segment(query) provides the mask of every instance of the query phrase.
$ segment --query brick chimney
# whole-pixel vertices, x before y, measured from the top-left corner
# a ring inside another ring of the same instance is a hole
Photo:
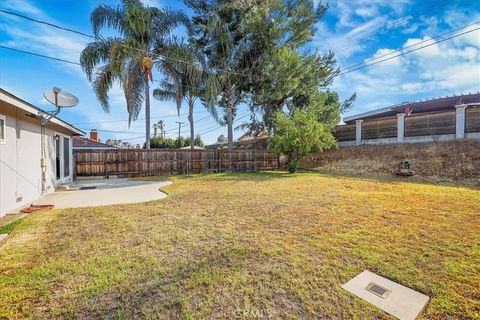
[[[90,140],[91,140],[95,141],[100,142],[99,135],[99,133],[94,129],[93,128],[90,132]]]

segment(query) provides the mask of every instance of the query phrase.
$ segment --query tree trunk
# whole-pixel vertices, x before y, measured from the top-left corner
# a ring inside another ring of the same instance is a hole
[[[194,141],[195,137],[194,132],[193,111],[194,105],[193,106],[193,101],[189,101],[189,113],[188,118],[190,125],[190,146],[191,150],[194,150]]]
[[[228,151],[232,151],[233,149],[233,104],[232,89],[230,83],[228,83],[226,87],[226,91],[227,97],[226,96],[227,110],[227,127]]]
[[[145,102],[146,128],[146,140],[145,147],[146,149],[150,149],[150,101],[148,75],[145,75]]]
[[[229,104],[227,108],[227,116],[228,136],[228,150],[231,151],[233,150],[233,112],[232,107],[229,102]]]

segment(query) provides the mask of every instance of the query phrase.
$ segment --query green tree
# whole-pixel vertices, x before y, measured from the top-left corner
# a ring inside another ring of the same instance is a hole
[[[216,104],[224,108],[227,127],[228,150],[233,150],[233,120],[236,108],[245,99],[253,72],[253,67],[261,54],[261,48],[253,46],[253,33],[246,28],[250,13],[253,14],[257,4],[253,1],[211,0],[185,0],[186,4],[194,11],[193,21],[194,39],[195,44],[202,49],[203,53],[207,58],[209,70],[214,74],[221,90]]]
[[[176,138],[174,144],[174,148],[178,149],[182,148],[186,146],[188,146],[189,142],[187,139],[182,136]]]
[[[140,0],[123,0],[122,5],[115,7],[100,5],[91,13],[91,23],[96,40],[87,45],[80,55],[80,62],[82,67],[93,87],[98,99],[104,110],[108,112],[110,107],[108,94],[115,82],[119,83],[124,92],[129,116],[129,123],[137,118],[144,100],[145,102],[146,126],[146,148],[150,147],[150,94],[148,76],[148,70],[155,65],[163,73],[170,74],[169,61],[159,56],[165,48],[166,40],[174,29],[181,24],[188,25],[190,21],[183,13],[144,6]],[[101,37],[100,32],[103,28],[114,29],[118,34],[117,36]],[[152,53],[155,47],[155,55]]]
[[[173,149],[176,147],[175,142],[175,140],[170,138],[164,138],[160,136],[156,137],[154,137],[150,139],[150,144],[151,148],[158,149]]]
[[[226,139],[224,135],[222,133],[221,135],[217,137],[217,143],[222,143],[222,144],[226,142]]]
[[[316,6],[312,0],[266,0],[259,3],[256,13],[248,21],[249,30],[261,30],[261,32],[254,32],[254,40],[255,46],[264,48],[262,57],[255,66],[257,77],[253,78],[251,87],[252,103],[263,115],[264,127],[271,132],[275,132],[275,118],[277,112],[284,112],[286,108],[291,108],[306,100],[311,101],[310,97],[315,96],[328,88],[339,71],[334,66],[335,62],[333,52],[323,55],[304,49],[316,33],[316,24],[322,19],[328,7],[319,2]]]
[[[155,98],[162,101],[169,100],[176,100],[178,113],[184,100],[188,106],[188,119],[190,127],[190,146],[193,151],[195,138],[193,113],[195,104],[198,99],[202,99],[205,106],[214,119],[218,118],[215,106],[212,102],[214,98],[218,95],[219,89],[216,82],[206,70],[205,59],[200,50],[197,50],[191,43],[190,45],[174,42],[169,48],[170,55],[176,58],[171,60],[170,66],[173,76],[167,76],[165,80],[160,83],[159,88],[155,89],[153,93]]]
[[[333,125],[322,121],[321,119],[322,113],[322,109],[317,106],[303,109],[295,108],[290,116],[281,112],[276,112],[276,126],[277,130],[275,135],[270,141],[270,147],[273,152],[287,156],[288,164],[288,171],[292,173],[296,172],[300,159],[308,154],[316,152],[321,152],[337,145],[332,133]]]
[[[194,145],[200,147],[202,147],[202,149],[205,145],[200,135],[196,135],[194,142]]]

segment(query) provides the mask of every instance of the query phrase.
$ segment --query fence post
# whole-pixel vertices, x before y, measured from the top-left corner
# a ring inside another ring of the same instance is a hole
[[[456,113],[456,139],[463,139],[465,136],[465,126],[466,120],[465,113],[467,106],[466,104],[455,105]]]
[[[220,173],[223,172],[222,169],[222,151],[220,150],[218,150],[218,160],[219,168],[218,172]]]
[[[77,155],[74,151],[73,153],[73,179],[75,182],[76,178],[76,174],[77,170],[76,166],[77,160],[76,161]]]
[[[404,113],[398,113],[397,116],[397,142],[403,142],[404,138],[405,122],[405,118],[406,114]]]
[[[104,156],[104,178],[107,179],[108,179],[108,175],[107,162],[107,156],[106,151],[103,152]]]
[[[356,120],[356,144],[357,146],[361,144],[362,138],[362,124],[363,120]]]

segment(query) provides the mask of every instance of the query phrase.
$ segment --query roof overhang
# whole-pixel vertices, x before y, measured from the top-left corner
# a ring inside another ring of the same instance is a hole
[[[40,117],[47,114],[45,111],[31,104],[12,94],[5,90],[0,88],[0,100],[29,113],[37,117]],[[52,117],[49,121],[52,123],[62,127],[70,131],[75,135],[85,135],[85,132],[62,120],[56,117]]]
[[[389,106],[391,107],[385,107],[380,109],[374,110],[367,112],[354,115],[342,118],[345,123],[359,119],[360,119],[376,115],[380,115],[384,113],[388,113],[391,112],[393,107]]]

